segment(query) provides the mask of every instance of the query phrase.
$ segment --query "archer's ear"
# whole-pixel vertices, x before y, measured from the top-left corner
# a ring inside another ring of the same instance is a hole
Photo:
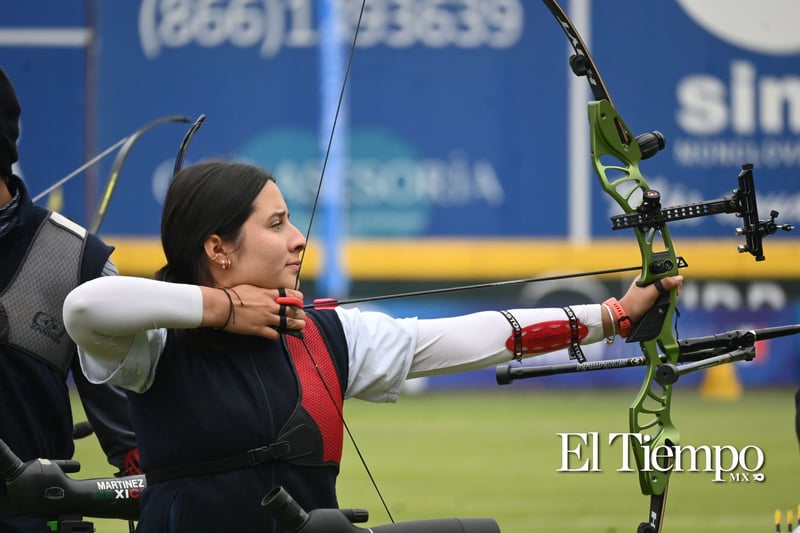
[[[220,236],[216,234],[213,234],[204,241],[204,251],[209,261],[213,261],[221,254],[225,254],[223,247],[223,242]]]

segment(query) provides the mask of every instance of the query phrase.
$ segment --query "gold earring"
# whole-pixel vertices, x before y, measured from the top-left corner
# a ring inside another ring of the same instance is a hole
[[[217,260],[220,255],[219,253],[216,253],[214,257],[210,261],[219,265],[221,269],[226,270],[230,269],[232,264],[231,260],[227,256],[223,256],[222,260]]]

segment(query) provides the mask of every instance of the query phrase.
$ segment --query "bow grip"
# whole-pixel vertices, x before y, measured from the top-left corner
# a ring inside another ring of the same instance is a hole
[[[664,290],[660,290],[659,295],[655,303],[636,324],[633,328],[630,334],[626,339],[627,343],[648,341],[656,338],[662,329],[665,320],[667,316],[671,301],[670,291]]]

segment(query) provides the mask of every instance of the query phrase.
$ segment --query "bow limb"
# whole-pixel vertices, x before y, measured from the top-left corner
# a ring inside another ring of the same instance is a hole
[[[172,122],[187,123],[190,121],[187,117],[179,116],[166,116],[154,120],[141,127],[125,139],[124,143],[117,154],[112,166],[101,200],[100,204],[88,229],[90,233],[96,233],[98,232],[106,214],[109,204],[117,183],[119,175],[128,155],[135,144],[143,135],[156,126],[163,123]]]
[[[206,115],[201,113],[186,133],[182,141],[178,152],[173,170],[173,176],[182,169],[186,153],[190,143],[196,133],[205,121]]]
[[[677,364],[680,353],[678,343],[671,326],[676,306],[676,289],[662,294],[654,306],[637,325],[627,342],[639,342],[646,361],[646,369],[643,383],[629,410],[630,443],[637,467],[642,494],[651,496],[651,508],[648,522],[640,524],[638,532],[660,532],[661,528],[669,479],[673,462],[672,452],[680,441],[680,435],[671,418],[672,385],[660,385],[656,379],[658,368],[663,364]],[[639,169],[642,153],[639,145],[620,116],[607,100],[589,103],[589,115],[593,164],[604,191],[610,195],[626,213],[636,212],[642,204],[652,199],[653,194]],[[666,223],[654,227],[640,226],[634,228],[642,259],[642,270],[638,283],[645,286],[667,276],[677,275],[683,260],[677,255]]]

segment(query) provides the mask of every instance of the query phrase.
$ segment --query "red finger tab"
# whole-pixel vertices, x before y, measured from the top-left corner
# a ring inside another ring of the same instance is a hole
[[[302,308],[304,304],[302,299],[296,297],[286,296],[281,296],[276,298],[276,302],[280,305],[286,305],[291,306],[298,307]]]

